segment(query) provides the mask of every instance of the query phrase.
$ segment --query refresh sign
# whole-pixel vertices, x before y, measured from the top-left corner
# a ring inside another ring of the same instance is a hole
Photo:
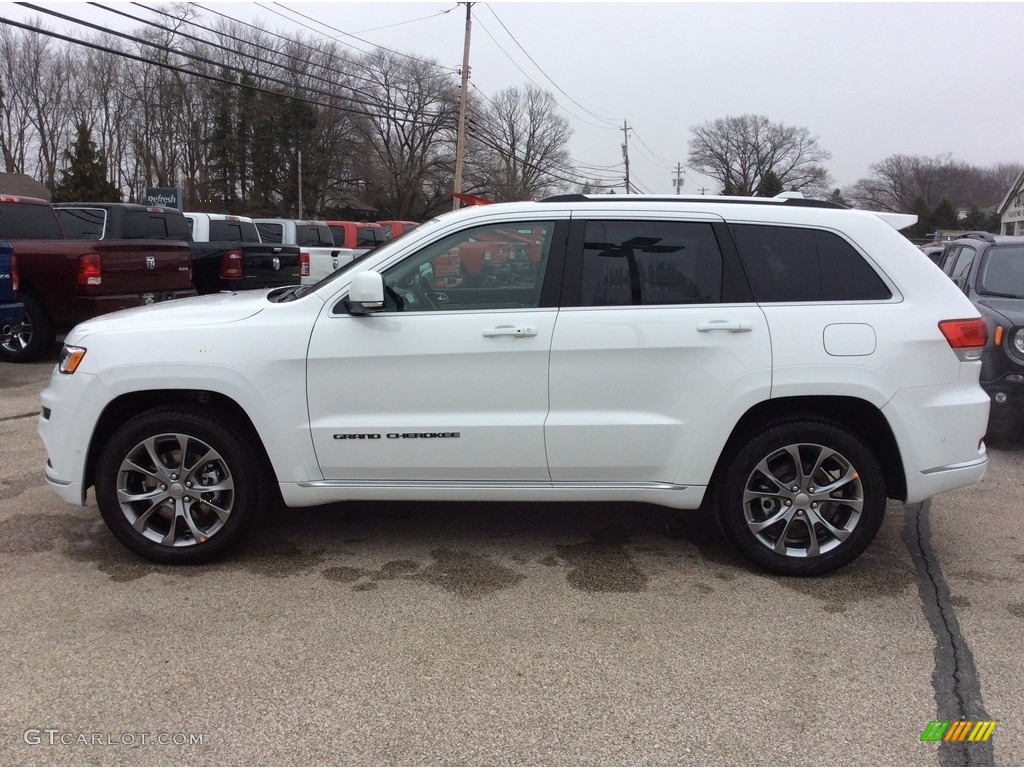
[[[147,188],[145,195],[145,205],[176,208],[180,210],[183,208],[183,189],[180,187],[172,188]]]

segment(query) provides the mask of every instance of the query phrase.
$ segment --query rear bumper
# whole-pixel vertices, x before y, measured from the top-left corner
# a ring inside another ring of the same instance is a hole
[[[906,503],[920,502],[936,494],[981,481],[987,469],[988,456],[983,438],[987,430],[990,400],[983,390],[967,376],[964,383],[953,386],[920,387],[900,390],[882,410],[892,429],[900,451],[906,484]]]

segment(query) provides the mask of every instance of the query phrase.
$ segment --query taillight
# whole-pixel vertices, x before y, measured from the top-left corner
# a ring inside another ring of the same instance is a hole
[[[300,277],[308,277],[310,274],[310,254],[306,252],[300,252]]]
[[[220,271],[220,277],[223,279],[239,279],[243,278],[243,255],[241,251],[231,250],[226,253],[222,260]]]
[[[96,253],[82,254],[79,259],[79,268],[77,282],[78,286],[98,286],[102,284],[102,267],[100,254]]]
[[[19,276],[16,256],[12,252],[10,265],[11,269],[12,290],[16,293],[19,289]]]
[[[972,319],[948,320],[939,322],[939,328],[951,347],[956,350],[977,348],[982,348],[986,345],[988,338],[988,331],[986,322],[982,317]]]

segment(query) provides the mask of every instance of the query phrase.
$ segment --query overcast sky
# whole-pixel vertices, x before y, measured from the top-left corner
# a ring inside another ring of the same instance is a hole
[[[622,177],[623,120],[629,124],[631,180],[647,193],[671,193],[677,162],[685,171],[684,193],[717,192],[717,186],[686,167],[689,128],[707,121],[750,113],[809,130],[833,156],[827,164],[836,186],[847,187],[868,174],[870,165],[896,153],[933,156],[944,153],[978,166],[1024,161],[1021,84],[1024,73],[1024,3],[806,3],[478,2],[474,4],[470,60],[473,91],[490,96],[505,88],[534,82],[554,95],[574,130],[570,150],[575,161],[594,166],[616,166],[604,174]],[[462,63],[466,7],[455,2],[359,3],[267,2],[200,2],[203,6],[286,35],[319,35],[365,51],[377,45],[431,59],[453,69]],[[125,28],[114,15],[89,5],[39,2],[43,6]],[[4,15],[24,19],[37,13],[5,3]],[[48,16],[47,27],[63,30],[69,26]],[[123,8],[147,16],[137,4]]]

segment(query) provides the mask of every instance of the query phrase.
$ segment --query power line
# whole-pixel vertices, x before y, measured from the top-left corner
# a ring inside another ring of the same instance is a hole
[[[341,85],[337,80],[333,80],[267,60],[246,52],[240,48],[234,49],[141,18],[103,5],[97,2],[91,2],[90,4],[146,24],[198,42],[205,46],[214,47],[235,55],[245,57],[261,63],[267,63],[297,77],[312,78],[332,86]],[[217,36],[226,37],[243,45],[265,51],[278,58],[283,57],[307,65],[315,65],[312,60],[299,57],[282,50],[269,47],[253,40],[246,40],[225,31],[215,30],[188,19],[184,19],[156,8],[147,8],[140,3],[131,3],[141,8],[187,24]],[[334,73],[340,77],[363,81],[376,85],[376,81],[372,78],[333,68],[321,63],[315,63],[325,73]],[[379,104],[374,95],[345,84],[347,90],[368,101],[350,100],[367,106],[377,107]],[[317,54],[329,53],[290,39],[262,30],[258,27],[252,28],[269,35],[278,37],[294,45],[300,45]],[[413,93],[402,88],[394,87],[400,93]],[[242,25],[247,23],[224,16],[232,21]]]
[[[492,6],[488,3],[487,8],[510,37],[529,59],[552,85],[568,99],[585,112],[600,120],[611,123],[618,123],[617,119],[609,118],[599,115],[588,109],[574,99],[559,86],[539,65],[520,43],[504,23],[497,15]],[[611,127],[609,126],[598,126],[601,127]]]
[[[213,75],[199,72],[165,62],[156,62],[151,59],[58,33],[4,17],[0,17],[0,22],[77,45],[133,60],[152,66],[231,86],[239,87],[280,98],[289,99],[328,109],[371,117],[380,117],[379,114],[352,109],[307,98],[297,95],[287,95],[242,82],[238,82]],[[175,53],[169,49],[120,33],[110,33]],[[407,117],[406,122],[417,125],[431,126],[433,123],[418,121]],[[28,7],[34,7],[27,3],[19,3]],[[83,22],[79,22],[91,27],[96,26]],[[57,12],[43,11],[52,14]],[[199,57],[189,56],[194,59]]]

